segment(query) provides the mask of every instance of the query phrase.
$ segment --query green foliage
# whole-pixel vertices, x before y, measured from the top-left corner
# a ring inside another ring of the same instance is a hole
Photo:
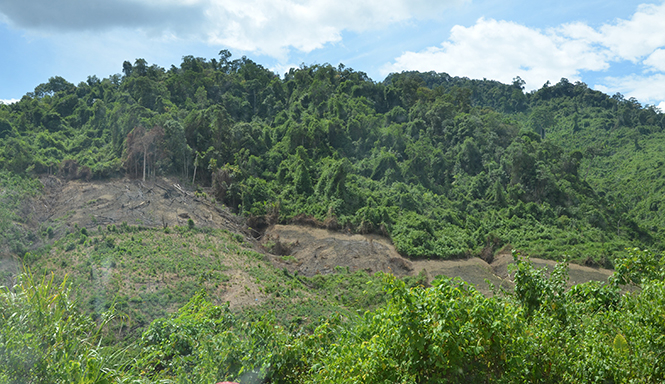
[[[515,296],[525,310],[527,317],[531,317],[535,312],[542,308],[551,309],[555,310],[558,317],[565,319],[564,291],[566,283],[568,279],[568,270],[567,263],[560,263],[555,267],[550,276],[546,278],[546,269],[535,270],[528,260],[521,260],[518,252],[513,251],[514,264],[510,265],[511,272],[514,273],[515,290],[514,291]]]
[[[211,350],[202,347],[212,338],[224,333],[234,322],[227,306],[217,307],[212,305],[204,299],[205,293],[198,293],[170,319],[158,319],[152,322],[141,338],[140,345],[143,349],[141,358],[136,362],[136,366],[141,367],[140,374],[156,380],[155,376],[168,377],[174,375],[188,376],[192,375],[198,359],[209,360],[214,356],[199,356],[200,352],[211,354]],[[232,367],[237,368],[241,356],[226,356],[226,359],[217,357],[216,361],[219,365],[217,374],[226,372]],[[205,381],[206,377],[200,377],[189,382],[200,382]],[[219,344],[215,350],[223,349]],[[222,337],[220,341],[228,338]],[[214,381],[214,377],[209,379]],[[196,360],[191,358],[195,356]]]
[[[591,258],[601,265],[611,265],[613,257],[627,246],[663,250],[662,184],[660,175],[664,117],[657,109],[617,95],[611,97],[566,79],[525,95],[521,78],[510,84],[455,77],[446,74],[408,72],[390,75],[381,83],[372,82],[364,73],[340,66],[316,65],[293,69],[282,79],[246,57],[231,61],[229,51],[219,61],[185,55],[180,65],[167,70],[140,59],[123,63],[123,75],[100,80],[94,77],[76,86],[59,77],[51,78],[17,103],[6,107],[0,122],[0,167],[16,173],[57,173],[65,177],[107,177],[123,173],[138,174],[138,165],[149,161],[148,174],[171,173],[214,187],[216,199],[243,214],[258,216],[269,214],[264,207],[279,204],[282,222],[302,213],[324,220],[334,215],[339,224],[357,232],[375,232],[390,235],[405,256],[449,258],[476,252],[490,233],[498,234],[501,241],[549,258],[568,252],[574,262]],[[141,151],[131,132],[140,126],[164,129],[145,157],[126,157]],[[414,214],[434,223],[427,232],[413,222]],[[68,172],[71,161],[87,172]]]
[[[311,364],[321,358],[327,349],[327,345],[335,340],[334,331],[340,320],[333,319],[318,327],[311,335],[293,336],[272,322],[269,315],[256,321],[244,322],[238,321],[229,311],[227,306],[213,306],[201,295],[197,295],[176,314],[167,319],[159,319],[152,323],[141,339],[138,359],[131,365],[130,376],[145,378],[151,381],[172,380],[185,383],[215,382],[223,380],[237,380],[241,382],[262,382],[289,383],[302,382]]]
[[[640,286],[648,282],[655,281],[662,281],[665,277],[665,253],[655,254],[648,250],[641,250],[637,247],[628,252],[628,256],[618,259],[615,265],[615,273],[613,277],[615,285],[619,285],[634,284]]]
[[[38,180],[5,171],[0,171],[0,253],[13,254],[23,257],[25,253],[35,246],[38,241],[37,235],[33,232],[29,230],[28,224],[34,220],[30,206],[30,200],[41,193],[42,185]]]
[[[461,282],[442,278],[427,289],[406,289],[402,283],[388,280],[389,303],[366,316],[352,331],[344,333],[342,338],[315,367],[311,382],[542,382],[617,382],[634,380],[658,383],[663,377],[661,353],[665,350],[658,334],[661,321],[653,321],[661,310],[658,303],[664,299],[663,282],[651,280],[646,286],[648,291],[623,296],[610,284],[593,283],[564,292],[565,265],[558,266],[549,278],[525,261],[517,261],[515,296],[486,298]]]
[[[338,274],[302,279],[282,271],[259,274],[258,265],[254,273],[267,281],[281,274],[289,279],[281,281],[293,291],[302,285],[321,292],[357,295],[344,304],[374,307],[360,316],[348,313],[324,316],[314,329],[282,325],[271,311],[257,311],[252,315],[231,311],[228,304],[213,305],[204,291],[199,291],[173,315],[153,320],[141,337],[130,346],[131,354],[112,354],[98,344],[110,325],[112,312],[104,313],[95,323],[72,303],[65,283],[56,286],[53,279],[36,282],[29,273],[22,275],[13,291],[5,288],[0,292],[0,361],[0,379],[4,382],[108,383],[113,382],[217,382],[223,380],[275,383],[406,382],[552,383],[661,382],[664,378],[665,288],[657,258],[649,251],[632,250],[622,263],[625,271],[634,271],[632,279],[640,282],[641,290],[623,294],[618,287],[628,280],[619,276],[606,283],[593,281],[564,290],[567,275],[566,264],[559,264],[549,275],[515,255],[515,292],[504,296],[485,297],[463,281],[440,277],[426,288],[421,284],[401,281],[390,275],[370,276],[337,270]],[[296,298],[286,289],[281,291],[291,302]],[[299,316],[291,324],[300,324]],[[376,295],[381,286],[384,293]]]
[[[345,334],[343,339],[326,356],[313,378],[313,382],[485,382],[492,380],[500,381],[505,372],[518,362],[512,357],[518,350],[518,343],[511,336],[520,333],[522,325],[517,310],[492,299],[487,299],[466,284],[444,278],[437,281],[428,289],[407,289],[403,283],[387,278],[387,289],[391,298],[388,304],[374,312],[366,314],[356,329]]]
[[[98,344],[102,336],[102,330],[113,318],[113,310],[103,314],[96,324],[91,318],[80,313],[75,303],[71,300],[69,285],[66,280],[58,286],[54,281],[53,276],[37,281],[29,271],[19,275],[17,284],[12,290],[3,286],[0,290],[0,380],[4,383],[112,383],[118,375],[112,368],[112,357]]]

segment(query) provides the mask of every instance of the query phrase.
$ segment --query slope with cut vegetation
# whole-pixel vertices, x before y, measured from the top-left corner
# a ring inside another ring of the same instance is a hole
[[[216,306],[203,289],[175,313],[151,322],[139,339],[133,339],[123,348],[107,344],[127,323],[127,316],[112,306],[92,319],[72,303],[66,283],[58,286],[53,280],[36,281],[31,275],[22,275],[16,288],[0,290],[0,342],[0,379],[4,382],[83,382],[87,383],[160,382],[169,381],[196,383],[229,380],[272,383],[409,382],[497,383],[624,382],[634,380],[652,383],[663,381],[662,305],[665,297],[663,255],[636,250],[617,262],[617,274],[607,281],[578,284],[566,291],[566,264],[558,265],[549,276],[515,254],[514,293],[487,297],[462,281],[441,277],[429,287],[411,286],[391,275],[341,274],[307,278],[292,276],[273,293],[270,304],[274,312],[249,309],[241,313],[232,312],[227,302]],[[349,307],[364,308],[330,313],[325,310],[325,294],[313,301],[302,298],[303,289],[310,295],[333,293]],[[278,316],[288,313],[297,314],[285,325]],[[620,290],[627,283],[638,288],[628,295]],[[313,324],[306,321],[308,316],[321,315]],[[298,310],[306,310],[307,317],[300,317]],[[149,233],[133,233],[149,238]]]
[[[0,106],[0,158],[3,169],[20,173],[55,173],[64,178],[99,179],[123,174],[147,181],[161,174],[176,175],[195,184],[213,187],[211,197],[243,215],[255,217],[257,224],[286,223],[301,214],[356,232],[389,235],[401,255],[413,258],[453,258],[479,254],[488,246],[494,251],[506,244],[549,259],[568,254],[573,260],[611,266],[615,255],[632,246],[662,249],[661,180],[658,161],[664,121],[661,111],[617,95],[611,97],[565,79],[527,94],[519,77],[510,85],[430,73],[392,74],[380,84],[344,66],[316,65],[293,69],[282,78],[247,58],[232,61],[224,51],[219,61],[185,56],[181,65],[167,70],[141,60],[123,65],[123,73],[101,80],[93,76],[76,86],[56,76],[15,104]]]

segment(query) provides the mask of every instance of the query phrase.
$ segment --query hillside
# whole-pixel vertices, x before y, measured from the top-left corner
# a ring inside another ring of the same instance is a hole
[[[208,196],[262,227],[268,223],[286,224],[300,214],[354,233],[388,235],[401,256],[413,259],[426,258],[457,259],[480,254],[489,246],[493,252],[508,244],[546,259],[563,259],[611,267],[615,257],[631,247],[663,249],[661,202],[663,193],[659,162],[664,121],[662,112],[619,95],[609,96],[566,80],[526,94],[519,77],[511,84],[452,77],[444,73],[404,73],[391,75],[378,84],[364,74],[342,66],[316,65],[293,69],[282,78],[246,57],[232,61],[224,51],[219,61],[185,56],[179,67],[161,68],[139,59],[123,64],[123,73],[101,80],[93,76],[77,85],[55,76],[15,104],[0,106],[0,163],[6,171],[29,175],[57,174],[60,178],[94,180],[123,176],[152,181],[162,174],[211,189]]]
[[[311,223],[270,226],[261,231],[250,228],[248,219],[231,214],[224,206],[207,198],[208,188],[192,191],[182,187],[177,180],[162,178],[145,182],[128,178],[89,181],[60,179],[54,176],[42,176],[40,192],[26,202],[30,219],[19,227],[28,233],[41,233],[41,237],[21,261],[37,276],[54,273],[58,282],[67,277],[83,310],[98,317],[112,306],[127,319],[114,330],[115,336],[107,341],[111,343],[134,340],[153,320],[174,313],[199,291],[204,290],[215,305],[228,304],[230,309],[243,316],[259,316],[263,313],[277,310],[280,324],[312,327],[323,317],[339,312],[349,314],[356,310],[367,310],[384,302],[385,296],[380,290],[381,273],[391,273],[413,284],[427,285],[440,275],[460,278],[475,285],[485,295],[493,294],[486,281],[509,292],[514,287],[507,265],[513,262],[509,249],[485,260],[478,258],[454,260],[408,260],[398,253],[389,238],[374,234],[359,234],[313,227]],[[571,265],[569,286],[593,280],[604,281],[612,273],[608,270]],[[20,270],[20,261],[4,257],[1,262],[6,284],[11,286]],[[532,257],[531,262],[538,267],[548,265],[547,261]],[[362,285],[373,280],[376,284],[370,292]]]
[[[234,61],[223,51],[219,61],[188,56],[168,70],[139,60],[124,63],[122,74],[75,84],[54,76],[13,105],[0,105],[0,278],[0,382],[87,382],[213,382],[224,381],[286,383],[390,382],[594,382],[663,381],[662,309],[665,271],[661,163],[665,120],[661,111],[620,95],[609,96],[566,80],[525,94],[520,78],[509,84],[430,73],[394,73],[379,83],[352,69],[327,65],[302,66],[280,77],[246,57]]]
[[[96,318],[112,306],[126,318],[121,324],[117,324],[109,343],[134,341],[151,321],[169,315],[187,303],[197,292],[204,291],[218,304],[227,303],[231,309],[251,318],[249,307],[258,307],[256,316],[281,307],[280,321],[288,325],[295,317],[302,326],[316,324],[319,317],[340,311],[346,313],[356,308],[369,308],[382,300],[365,297],[353,287],[356,280],[362,283],[381,278],[364,272],[355,275],[337,267],[335,276],[303,277],[289,274],[281,256],[269,254],[260,242],[261,235],[247,226],[246,219],[233,215],[220,204],[211,203],[203,194],[180,187],[174,180],[165,179],[143,182],[126,178],[97,181],[62,180],[52,176],[44,176],[40,193],[24,203],[30,209],[29,221],[13,223],[22,231],[41,235],[20,261],[4,256],[1,262],[5,282],[11,286],[21,269],[21,262],[37,276],[55,274],[58,284],[66,277],[74,289],[74,295],[84,311]]]

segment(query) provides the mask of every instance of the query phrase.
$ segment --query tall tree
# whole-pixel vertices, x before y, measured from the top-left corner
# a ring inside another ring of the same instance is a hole
[[[139,166],[142,165],[142,180],[146,181],[146,174],[151,171],[155,172],[155,164],[162,157],[163,153],[164,129],[160,126],[156,126],[147,132],[143,126],[137,126],[127,135],[127,153],[125,163],[127,168],[133,168],[137,178]]]

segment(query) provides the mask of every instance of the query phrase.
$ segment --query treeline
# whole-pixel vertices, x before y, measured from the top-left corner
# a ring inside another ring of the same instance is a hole
[[[55,76],[13,105],[0,106],[0,165],[15,173],[53,173],[72,178],[101,178],[125,175],[147,179],[162,174],[177,175],[196,184],[213,187],[214,198],[263,225],[275,221],[286,222],[300,213],[358,232],[374,232],[390,235],[400,253],[413,257],[458,257],[495,249],[507,243],[545,257],[568,253],[573,259],[611,266],[613,255],[629,246],[663,248],[660,169],[653,156],[661,147],[665,118],[657,109],[617,95],[611,97],[565,79],[527,94],[519,77],[511,84],[455,77],[446,74],[407,72],[389,75],[381,84],[373,81],[365,74],[343,66],[315,65],[292,69],[282,77],[245,57],[233,61],[229,52],[223,50],[217,60],[185,56],[179,67],[162,68],[140,59],[123,64],[122,73],[101,80],[93,75],[77,86]]]
[[[440,278],[430,287],[407,288],[404,282],[388,274],[382,279],[388,302],[365,314],[324,318],[313,332],[293,332],[277,324],[271,315],[244,322],[227,305],[215,306],[201,292],[171,316],[153,321],[141,337],[123,350],[100,343],[115,323],[125,321],[111,309],[96,320],[82,314],[69,298],[67,284],[55,285],[52,278],[39,281],[26,272],[13,290],[0,287],[0,381],[10,383],[133,383],[164,382],[197,383],[233,380],[243,383],[441,383],[587,383],[630,382],[661,383],[665,378],[663,306],[665,292],[663,255],[635,249],[624,259],[617,260],[617,272],[607,283],[589,282],[565,290],[568,266],[560,264],[548,275],[515,255],[515,291],[487,298],[462,281]],[[627,283],[635,292],[621,293]]]

